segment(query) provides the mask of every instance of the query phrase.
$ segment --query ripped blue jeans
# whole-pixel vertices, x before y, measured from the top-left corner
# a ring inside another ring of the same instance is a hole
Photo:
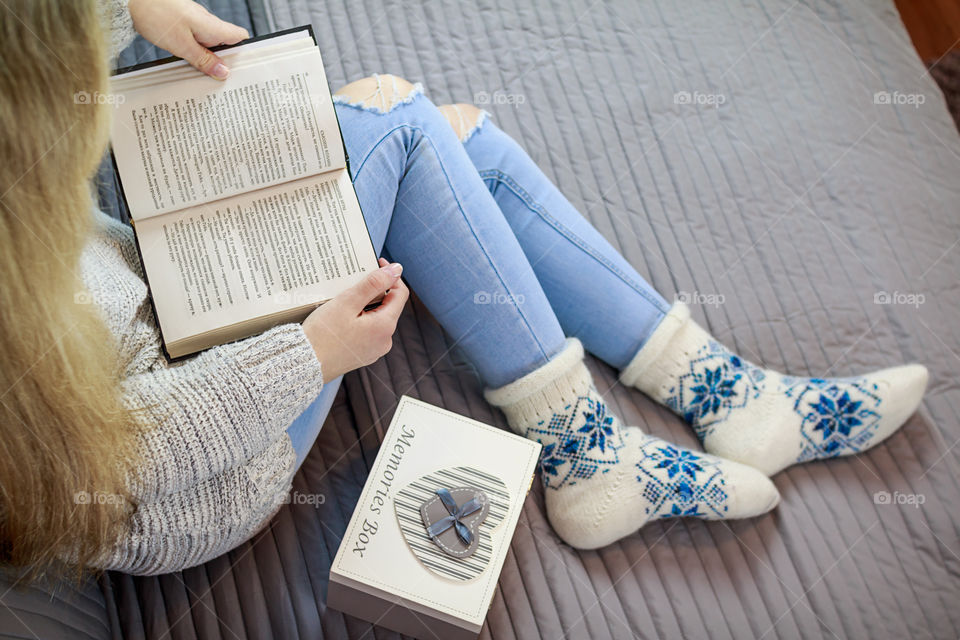
[[[669,305],[561,194],[516,142],[483,116],[461,142],[446,119],[416,86],[411,95],[385,110],[337,102],[337,111],[350,160],[353,181],[375,249],[404,265],[403,277],[474,366],[486,387],[500,387],[538,368],[563,348],[565,335],[577,336],[591,353],[618,369],[626,366],[669,309]],[[328,381],[315,403],[288,428],[300,464],[317,436],[341,381]]]

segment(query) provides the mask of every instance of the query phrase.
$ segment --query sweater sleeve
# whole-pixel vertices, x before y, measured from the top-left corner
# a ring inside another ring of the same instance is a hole
[[[288,438],[282,437],[244,464],[217,475],[187,490],[169,495],[156,502],[138,504],[130,522],[130,529],[93,565],[104,570],[115,570],[138,575],[153,575],[182,570],[202,563],[219,556],[247,540],[266,524],[287,500],[295,467],[296,456]]]
[[[136,465],[130,485],[133,498],[139,502],[153,502],[164,496],[184,490],[245,462],[262,452],[280,437],[293,420],[318,396],[323,384],[321,365],[300,324],[284,324],[254,337],[208,350],[191,359],[167,368],[135,375],[123,381],[122,390],[125,403],[137,415],[142,426],[137,435]]]
[[[121,51],[131,44],[136,35],[132,19],[129,12],[128,5],[129,0],[99,0],[99,7],[105,28],[108,32],[110,48],[110,58],[113,62],[119,55]]]

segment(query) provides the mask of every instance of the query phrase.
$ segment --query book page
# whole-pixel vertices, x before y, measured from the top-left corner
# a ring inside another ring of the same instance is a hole
[[[261,64],[240,65],[224,83],[200,74],[179,81],[144,87],[142,75],[138,87],[119,93],[111,133],[114,154],[132,219],[138,220],[346,166],[343,147],[319,51],[314,46],[285,56],[269,56],[270,46],[257,51],[267,59]],[[114,85],[122,90],[122,79]]]
[[[284,184],[136,222],[136,230],[141,253],[165,342],[171,343],[227,325],[307,305],[318,305],[359,280],[367,271],[377,268],[377,261],[348,173],[345,169]]]

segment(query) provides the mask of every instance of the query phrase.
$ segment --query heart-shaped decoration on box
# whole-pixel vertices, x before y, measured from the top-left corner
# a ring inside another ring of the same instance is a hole
[[[438,488],[433,496],[420,505],[421,519],[431,540],[449,556],[462,559],[471,556],[478,548],[480,539],[479,528],[489,514],[489,501],[486,494],[477,487]]]
[[[510,497],[505,483],[495,476],[472,467],[454,467],[436,471],[421,477],[398,492],[394,500],[394,507],[402,535],[418,561],[430,571],[444,578],[459,581],[471,580],[482,574],[487,567],[493,554],[490,534],[506,517],[510,502]],[[450,521],[439,523],[444,531],[433,537],[428,534],[428,528],[452,513],[436,491],[447,489],[456,507],[470,509],[470,500],[476,500],[481,507],[457,519],[469,532],[470,544],[465,544],[458,534],[456,524]]]

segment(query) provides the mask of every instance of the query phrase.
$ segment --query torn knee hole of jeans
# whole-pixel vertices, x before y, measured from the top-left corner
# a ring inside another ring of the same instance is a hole
[[[474,134],[478,132],[486,119],[491,115],[488,111],[481,109],[477,110],[477,115],[471,120],[468,116],[464,114],[459,104],[454,104],[449,106],[451,106],[456,115],[457,121],[454,128],[461,142],[465,144]]]
[[[376,83],[374,88],[367,96],[358,99],[354,96],[345,94],[337,94],[332,97],[335,104],[341,104],[380,114],[388,113],[398,106],[412,102],[415,98],[423,93],[423,88],[420,82],[413,85],[405,96],[401,95],[397,76],[387,74],[383,75],[373,74],[372,78]]]

